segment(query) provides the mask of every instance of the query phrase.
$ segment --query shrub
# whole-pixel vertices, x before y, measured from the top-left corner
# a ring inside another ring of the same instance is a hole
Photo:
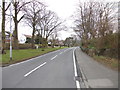
[[[31,44],[19,44],[19,49],[30,49],[31,48]],[[34,47],[35,49],[35,46]]]
[[[89,52],[91,48],[93,50],[96,55],[101,55],[110,57],[115,58],[119,57],[118,56],[118,39],[119,41],[118,37],[118,33],[114,33],[112,34],[107,34],[107,35],[103,37],[95,38],[88,40],[87,45],[88,46],[85,46],[86,44],[85,45],[83,41],[81,44],[82,49],[81,47],[81,49],[86,52]]]
[[[25,44],[27,43],[23,44],[19,44],[19,49],[31,49],[31,44]],[[8,43],[6,43],[6,50],[10,49],[10,44]],[[12,49],[14,46],[14,44],[12,44]],[[35,49],[35,46],[34,47]]]

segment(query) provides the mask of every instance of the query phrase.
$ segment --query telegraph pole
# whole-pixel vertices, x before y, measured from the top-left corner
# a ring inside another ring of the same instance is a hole
[[[12,0],[10,2],[10,62],[12,59],[12,8],[11,3],[12,5]]]

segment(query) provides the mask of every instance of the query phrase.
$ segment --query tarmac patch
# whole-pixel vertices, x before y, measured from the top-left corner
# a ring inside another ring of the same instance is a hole
[[[89,79],[88,81],[89,85],[93,88],[99,88],[101,87],[106,88],[114,86],[113,85],[113,83],[108,79]]]

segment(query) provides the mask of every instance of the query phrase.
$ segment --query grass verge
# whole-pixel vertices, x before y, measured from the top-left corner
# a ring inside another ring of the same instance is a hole
[[[10,59],[9,55],[10,57],[9,50],[6,50],[6,54],[4,54],[0,57],[2,57],[1,61],[0,59],[0,63],[3,67],[4,66],[12,64],[26,60],[37,56],[42,55],[46,53],[60,49],[67,48],[65,47],[60,47],[62,48],[57,47],[55,48],[45,48],[44,51],[40,48],[41,49],[27,49],[13,50],[12,53],[13,58],[12,56],[12,61],[10,61]]]
[[[118,71],[118,60],[116,59],[111,58],[102,56],[93,56],[94,60],[98,61],[99,62],[112,69]],[[120,70],[120,69],[119,68],[119,70]]]

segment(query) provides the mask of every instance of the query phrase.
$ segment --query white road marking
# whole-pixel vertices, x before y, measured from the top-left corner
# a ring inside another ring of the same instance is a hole
[[[40,55],[42,56],[35,57],[21,62],[10,65],[6,67],[3,68],[5,68],[14,66],[25,63],[32,61],[35,59],[37,59],[43,57],[45,55]]]
[[[80,89],[80,85],[79,81],[76,80],[76,85],[78,89]]]
[[[32,61],[35,59],[37,59],[45,56],[48,55],[61,51],[59,50],[55,50],[57,51],[50,52],[37,57],[32,58],[21,62],[10,65],[6,67],[3,68],[6,68],[14,66],[25,63]]]
[[[74,67],[75,77],[77,77],[77,72],[75,59],[74,53],[75,49],[73,51],[73,59]]]
[[[72,48],[69,48],[63,51],[64,52],[65,52],[71,49]]]
[[[60,53],[58,54],[60,54],[64,53],[62,52]]]
[[[74,54],[76,47],[73,51],[73,58],[74,68],[74,72],[76,78],[78,76],[77,72],[77,68],[75,58]],[[76,85],[78,89],[80,88],[80,84],[79,81],[76,80]]]
[[[56,58],[57,56],[57,55],[52,58],[50,59],[52,60]]]
[[[31,73],[35,71],[47,63],[45,61],[44,63],[40,65],[26,74],[23,76],[26,77],[31,74]]]
[[[64,52],[68,51],[66,50],[62,51]]]

